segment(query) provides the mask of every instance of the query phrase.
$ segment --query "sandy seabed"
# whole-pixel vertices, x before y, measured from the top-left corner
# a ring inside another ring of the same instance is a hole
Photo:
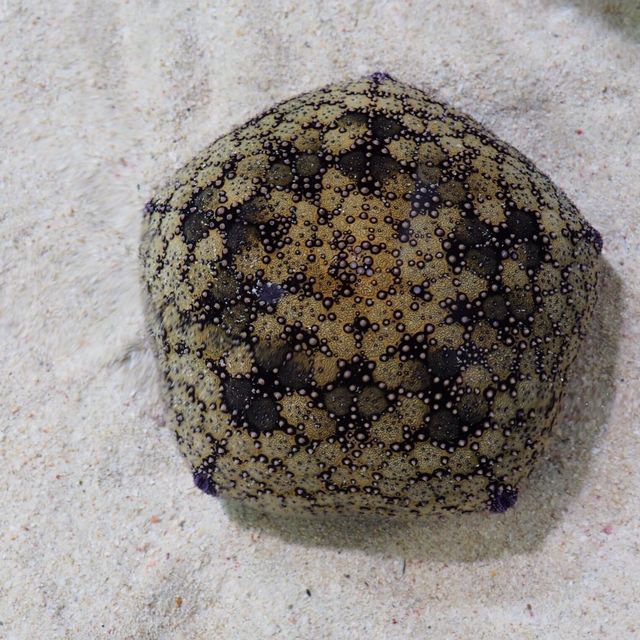
[[[636,1],[567,0],[423,2],[55,2],[0,1],[1,88],[0,119],[0,329],[2,368],[0,459],[0,639],[67,638],[161,639],[262,638],[632,639],[640,637],[639,467],[640,453],[640,12]],[[518,506],[502,516],[483,514],[429,518],[405,524],[382,520],[274,519],[212,499],[196,489],[164,421],[160,390],[143,320],[137,256],[142,206],[157,185],[207,143],[277,101],[324,84],[383,70],[463,109],[525,153],[567,193],[604,238],[602,294],[589,338],[574,368],[549,452],[522,489]]]

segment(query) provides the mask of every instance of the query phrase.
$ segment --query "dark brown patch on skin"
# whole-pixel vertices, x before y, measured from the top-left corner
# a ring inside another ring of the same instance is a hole
[[[171,416],[181,449],[193,467],[195,484],[209,494],[253,500],[267,510],[300,509],[321,512],[394,514],[486,509],[501,513],[515,504],[518,486],[545,446],[568,368],[575,357],[596,299],[597,259],[603,240],[562,193],[523,156],[472,119],[383,73],[287,100],[213,143],[193,160],[147,205],[141,253],[149,302],[147,316],[166,381]]]

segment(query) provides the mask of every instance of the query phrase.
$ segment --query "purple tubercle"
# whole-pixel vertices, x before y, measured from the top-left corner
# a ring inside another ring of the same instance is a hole
[[[216,496],[217,492],[215,485],[207,473],[202,471],[196,471],[193,475],[194,484],[197,488],[201,490],[205,493],[209,495]]]
[[[599,255],[602,251],[603,247],[603,240],[601,235],[599,231],[592,227],[592,239],[598,253]]]
[[[278,302],[285,293],[284,289],[280,285],[273,283],[266,283],[258,290],[258,301],[268,305],[272,305]]]
[[[490,511],[494,513],[503,513],[505,512],[516,504],[518,495],[517,490],[509,488],[499,487],[493,495],[491,499]]]
[[[378,83],[383,81],[386,80],[390,80],[394,79],[388,74],[389,73],[377,71],[370,75],[371,80]]]

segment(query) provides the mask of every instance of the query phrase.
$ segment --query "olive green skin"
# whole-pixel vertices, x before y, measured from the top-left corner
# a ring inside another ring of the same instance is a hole
[[[141,255],[148,301],[147,317],[166,385],[170,417],[181,450],[192,467],[196,484],[210,494],[252,501],[261,509],[341,513],[403,514],[488,509],[503,511],[515,503],[517,488],[543,450],[557,411],[568,367],[574,359],[595,301],[601,239],[565,195],[524,156],[466,115],[383,73],[331,86],[285,101],[214,142],[184,167],[146,207]]]

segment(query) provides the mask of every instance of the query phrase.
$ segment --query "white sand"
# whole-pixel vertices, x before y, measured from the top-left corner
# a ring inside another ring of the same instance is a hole
[[[637,1],[546,0],[395,2],[334,2],[208,3],[0,1],[1,84],[0,123],[0,257],[2,369],[0,464],[0,638],[240,638],[563,638],[640,638],[639,462],[640,410],[640,12]],[[522,492],[517,507],[503,516],[479,514],[411,523],[275,520],[230,508],[196,490],[163,418],[153,360],[145,339],[136,266],[141,208],[155,186],[204,145],[273,102],[335,80],[355,77],[376,70],[386,71],[463,108],[527,154],[565,190],[604,237],[607,266],[596,321],[571,382],[552,448]]]

